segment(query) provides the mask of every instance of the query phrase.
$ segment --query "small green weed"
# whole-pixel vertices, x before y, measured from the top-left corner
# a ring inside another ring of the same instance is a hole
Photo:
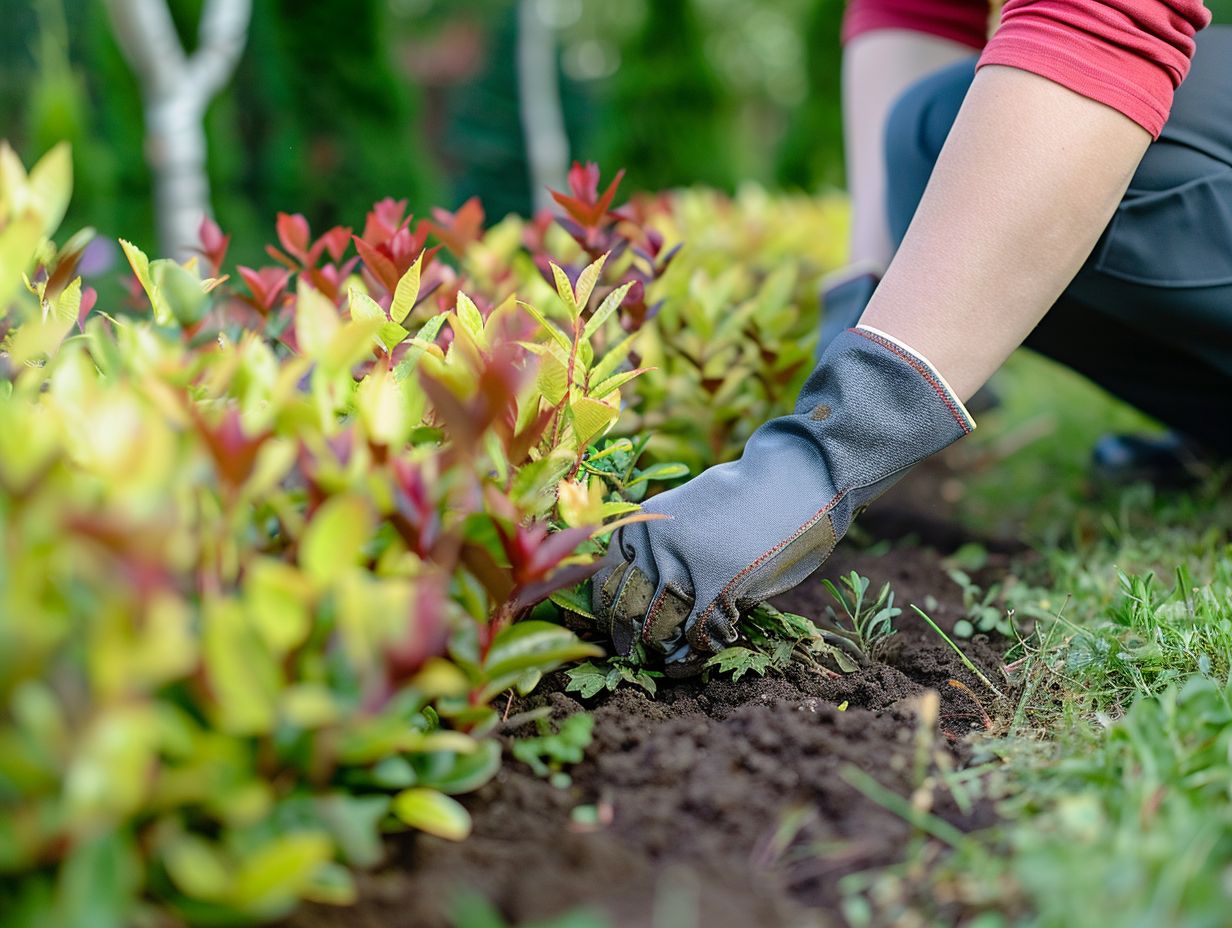
[[[553,785],[563,789],[573,782],[563,767],[581,762],[585,751],[593,739],[594,717],[588,713],[578,713],[564,718],[555,732],[550,722],[542,718],[536,719],[539,736],[514,740],[510,750],[514,758],[528,765],[537,776],[548,778]]]
[[[842,618],[832,607],[828,607],[828,612],[836,627],[835,633],[855,646],[866,662],[875,658],[877,653],[895,632],[893,621],[903,610],[894,606],[894,595],[888,583],[884,584],[875,597],[869,597],[870,580],[854,571],[840,578],[842,589],[826,578],[821,582],[843,610]],[[845,628],[844,621],[850,626]]]
[[[653,698],[657,693],[657,680],[663,677],[663,673],[644,666],[645,660],[640,650],[628,658],[614,657],[598,662],[588,661],[570,668],[565,672],[569,680],[565,692],[576,692],[584,699],[590,698],[602,691],[615,691],[623,682],[639,687]]]

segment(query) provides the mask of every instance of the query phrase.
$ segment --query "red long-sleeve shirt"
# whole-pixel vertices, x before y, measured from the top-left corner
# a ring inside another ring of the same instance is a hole
[[[940,36],[983,50],[978,66],[991,64],[1011,66],[1046,77],[1082,95],[1120,111],[1157,137],[1169,115],[1174,91],[1187,74],[1194,49],[1194,34],[1209,23],[1210,15],[1201,0],[1006,0],[999,25],[991,39],[987,39],[990,10],[986,0],[850,0],[844,25],[844,40],[878,29],[905,29]]]

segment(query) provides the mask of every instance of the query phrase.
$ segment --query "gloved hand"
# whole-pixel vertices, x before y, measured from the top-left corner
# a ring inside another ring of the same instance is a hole
[[[801,582],[824,562],[862,508],[887,489],[913,465],[975,429],[974,421],[926,359],[874,329],[860,327],[838,334],[807,381],[793,414],[769,421],[752,434],[740,460],[711,468],[687,484],[648,500],[643,510],[670,518],[625,526],[617,533],[593,582],[593,606],[620,653],[628,655],[637,639],[665,655],[667,672],[675,677],[697,672],[710,654],[736,641],[740,612]]]

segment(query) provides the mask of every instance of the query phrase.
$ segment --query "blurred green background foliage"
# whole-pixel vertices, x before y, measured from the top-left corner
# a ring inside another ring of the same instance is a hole
[[[507,0],[254,0],[246,46],[231,81],[209,106],[206,119],[212,204],[219,223],[234,236],[237,260],[252,260],[276,211],[303,212],[314,225],[356,221],[375,198],[406,197],[417,212],[430,202],[453,206],[479,194],[492,220],[510,212],[529,213],[535,202],[518,99],[518,2]],[[703,183],[731,191],[743,180],[814,190],[842,183],[838,96],[838,27],[844,0],[529,0],[530,8],[553,37],[560,109],[568,139],[568,157],[628,169],[628,187],[648,189]],[[0,41],[0,123],[27,162],[62,138],[73,142],[76,189],[67,226],[87,224],[155,249],[150,173],[143,156],[143,115],[139,84],[117,44],[103,0],[0,0],[5,30]],[[204,0],[167,0],[185,51],[192,52]]]

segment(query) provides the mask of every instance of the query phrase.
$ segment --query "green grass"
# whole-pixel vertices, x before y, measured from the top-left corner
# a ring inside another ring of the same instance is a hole
[[[854,924],[1016,926],[1047,928],[1210,928],[1232,924],[1232,496],[1227,478],[1185,494],[1161,496],[1142,486],[1114,493],[1093,493],[1085,469],[1090,446],[1099,433],[1148,425],[1137,414],[1039,359],[1018,357],[999,381],[1007,403],[981,422],[981,438],[970,453],[977,468],[964,490],[963,513],[975,530],[1018,530],[1036,552],[1014,568],[1040,590],[1035,634],[1015,651],[1014,704],[997,733],[977,743],[976,770],[963,788],[996,801],[1002,824],[955,842],[948,855],[927,839],[916,842],[901,867],[848,880],[847,916]]]

